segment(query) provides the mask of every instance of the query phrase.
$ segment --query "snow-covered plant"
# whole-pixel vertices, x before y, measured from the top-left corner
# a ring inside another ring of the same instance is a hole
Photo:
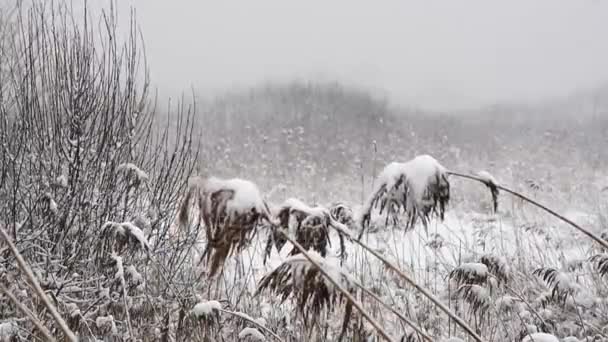
[[[15,337],[16,337],[19,331],[19,325],[14,321],[4,321],[0,323],[0,341],[10,341]]]
[[[303,255],[299,254],[286,259],[282,264],[262,278],[258,285],[257,296],[264,291],[269,291],[279,296],[282,302],[291,297],[307,322],[309,318],[314,321],[319,317],[319,313],[324,310],[331,312],[344,301],[346,302],[344,322],[343,327],[348,322],[352,309],[352,303],[346,300],[341,292]],[[324,270],[346,290],[351,293],[355,291],[356,285],[345,271],[337,265],[322,257],[313,250],[308,253]]]
[[[206,327],[212,327],[217,326],[220,320],[220,310],[222,309],[222,305],[218,301],[214,300],[210,300],[208,301],[202,301],[198,303],[191,309],[190,314],[194,317],[196,321],[201,322]]]
[[[491,300],[490,291],[485,287],[481,285],[475,284],[463,284],[455,291],[454,296],[455,298],[464,300],[468,304],[469,308],[469,312],[474,315],[483,315],[490,309],[491,305]]]
[[[598,254],[594,255],[588,259],[594,264],[594,265],[600,275],[604,277],[608,275],[608,254],[604,253],[600,254]]]
[[[443,220],[446,207],[450,198],[450,187],[447,170],[437,161],[429,155],[421,155],[405,163],[393,162],[387,165],[376,179],[374,189],[364,205],[359,224],[361,229],[359,239],[370,222],[373,209],[379,207],[381,215],[386,210],[387,224],[390,217],[396,224],[399,213],[403,211],[407,216],[406,230],[412,229],[419,218],[426,228],[432,215],[436,215]]]
[[[104,335],[114,336],[118,334],[118,330],[115,321],[114,317],[111,315],[107,315],[109,316],[98,316],[95,321],[95,325],[101,334]]]
[[[331,205],[329,209],[331,216],[338,222],[342,224],[351,229],[355,228],[354,214],[352,209],[344,203],[338,202]]]
[[[148,253],[150,250],[150,246],[143,231],[133,223],[129,222],[120,223],[109,221],[102,226],[100,239],[102,252],[106,253],[114,251],[120,254],[125,248],[132,252],[141,251]]]
[[[119,173],[123,173],[126,175],[127,179],[131,179],[132,185],[137,186],[146,182],[149,180],[148,174],[139,168],[139,167],[132,163],[123,163],[118,166],[116,170]]]
[[[485,264],[481,263],[464,263],[457,267],[452,270],[449,275],[449,278],[455,282],[459,286],[465,284],[484,284],[487,280],[489,275],[488,268]]]
[[[575,285],[567,274],[553,268],[546,268],[542,267],[544,268],[539,268],[533,271],[533,274],[539,277],[546,283],[549,288],[551,292],[551,299],[552,299],[560,303],[564,303],[568,297],[572,295],[576,291],[576,287]]]
[[[278,210],[278,226],[272,228],[267,240],[264,257],[264,264],[270,255],[273,244],[280,251],[285,244],[287,240],[281,235],[286,233],[295,232],[295,239],[299,243],[307,250],[313,249],[318,252],[324,257],[327,255],[327,247],[331,246],[330,233],[330,227],[342,224],[333,219],[329,209],[319,206],[312,207],[295,198],[290,198],[283,203]],[[340,240],[340,253],[341,261],[343,261],[346,255],[345,250],[344,238],[341,232],[337,234]],[[294,255],[299,254],[299,250],[294,247],[289,255]]]
[[[538,333],[533,333],[526,336],[520,341],[522,342],[559,342],[559,339],[553,335],[552,334],[537,332]]]
[[[244,328],[238,335],[239,339],[242,339],[250,341],[263,341],[265,340],[265,336],[258,330],[257,329],[248,327],[249,328]]]
[[[204,222],[207,242],[207,246],[202,256],[209,265],[209,273],[212,277],[223,265],[225,261],[232,253],[241,251],[248,246],[251,240],[257,232],[258,225],[263,221],[272,221],[270,211],[257,186],[250,181],[236,178],[227,180],[214,177],[203,179],[199,177],[195,177],[189,180],[189,188],[185,198],[180,208],[179,223],[183,227],[189,223],[191,201],[196,201],[202,221]]]
[[[504,257],[499,257],[494,255],[486,254],[481,257],[480,262],[485,265],[490,273],[497,279],[499,284],[508,282],[510,277],[510,268],[507,261]]]
[[[191,311],[193,315],[197,318],[209,317],[217,314],[222,308],[221,304],[218,301],[212,300],[200,302],[195,305]]]

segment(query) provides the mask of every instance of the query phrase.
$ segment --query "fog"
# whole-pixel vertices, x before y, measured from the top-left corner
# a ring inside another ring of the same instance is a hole
[[[214,94],[235,87],[247,87],[267,81],[299,80],[333,80],[364,87],[387,97],[391,102],[431,110],[459,110],[497,103],[539,101],[594,87],[608,81],[608,2],[584,0],[576,1],[490,1],[486,0],[448,1],[305,1],[265,0],[255,1],[131,0],[118,3],[121,16],[125,18],[131,5],[137,9],[137,17],[144,35],[151,75],[162,96],[174,95],[192,86],[201,94]]]

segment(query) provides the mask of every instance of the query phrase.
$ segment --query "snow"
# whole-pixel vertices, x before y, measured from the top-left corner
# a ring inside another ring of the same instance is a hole
[[[296,198],[290,198],[285,200],[281,207],[282,208],[291,208],[292,210],[296,210],[301,211],[313,216],[322,216],[329,212],[326,208],[319,206],[312,207],[306,204],[300,200]]]
[[[245,328],[238,334],[239,339],[241,339],[249,337],[253,339],[255,341],[264,341],[265,339],[264,335],[256,329],[254,328]]]
[[[150,247],[143,231],[138,227],[134,224],[130,222],[124,222],[126,223],[122,223],[122,226],[128,230],[131,236],[137,240],[140,244],[142,248],[146,249],[150,249]]]
[[[139,168],[139,167],[134,164],[130,163],[123,163],[118,166],[116,170],[119,172],[121,171],[130,172],[134,173],[139,181],[142,182],[146,181],[150,178],[149,177],[146,172],[145,172]]]
[[[465,263],[461,265],[458,268],[464,271],[469,274],[473,274],[479,277],[483,277],[488,275],[488,269],[486,265],[482,263]]]
[[[68,186],[68,181],[66,176],[62,174],[63,175],[58,176],[55,181],[57,185],[61,186],[59,187],[67,188]]]
[[[443,174],[447,171],[439,162],[429,155],[420,155],[405,164],[405,173],[407,177],[407,181],[418,203],[421,200],[425,190],[426,189],[430,179],[438,173]]]
[[[111,334],[117,334],[118,331],[113,317],[112,315],[107,315],[109,316],[98,316],[95,321],[96,325],[98,329],[107,329],[109,325],[110,329]]]
[[[136,284],[140,284],[143,283],[143,279],[142,275],[138,272],[134,266],[135,265],[130,265],[125,268],[126,275],[127,273],[131,279],[132,283]]]
[[[51,198],[49,200],[49,208],[52,213],[56,215],[58,214],[58,206],[55,200]]]
[[[192,312],[197,318],[209,316],[211,314],[215,311],[216,312],[222,309],[222,308],[221,304],[217,301],[213,300],[210,301],[202,302],[196,304],[192,310]]]
[[[482,181],[488,184],[498,185],[499,184],[496,180],[495,177],[488,172],[484,170],[478,172],[477,175]]]
[[[122,257],[117,255],[115,252],[114,253],[113,251],[111,256],[114,261],[115,259],[117,270],[117,271],[115,275],[115,279],[119,279],[124,277],[124,271]]]
[[[528,335],[521,341],[524,342],[559,342],[559,339],[553,335],[545,333],[534,333],[530,335]]]
[[[0,338],[8,340],[9,339],[13,337],[18,333],[19,327],[17,323],[12,321],[8,321],[6,322],[0,323]]]
[[[261,193],[257,185],[250,181],[238,178],[235,178],[226,180],[215,177],[210,177],[204,182],[203,189],[205,193],[213,193],[222,190],[230,190],[234,191],[234,197],[227,202],[227,211],[235,213],[243,213],[255,209],[259,212],[265,212],[266,210]]]

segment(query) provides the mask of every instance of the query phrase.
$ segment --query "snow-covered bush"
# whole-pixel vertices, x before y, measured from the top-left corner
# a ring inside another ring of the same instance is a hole
[[[434,214],[443,219],[446,207],[450,198],[450,186],[447,171],[439,162],[429,155],[421,155],[405,163],[393,162],[386,166],[377,178],[374,189],[364,204],[359,224],[361,229],[360,236],[364,233],[365,228],[369,225],[373,209],[379,207],[381,214],[386,211],[388,224],[389,217],[395,224],[397,221],[397,215],[402,211],[407,214],[406,230],[412,229],[419,218],[426,228],[430,218]]]

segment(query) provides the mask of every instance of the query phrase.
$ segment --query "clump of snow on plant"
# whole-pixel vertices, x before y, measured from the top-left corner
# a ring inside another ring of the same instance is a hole
[[[488,184],[497,185],[499,184],[493,175],[488,172],[484,170],[477,172],[477,176],[485,183]]]
[[[131,222],[116,223],[116,222],[109,221],[103,225],[102,230],[110,229],[111,227],[114,231],[114,234],[119,235],[125,238],[129,237],[136,240],[140,245],[142,249],[149,250],[150,248],[149,244],[146,238],[144,233],[141,229]]]
[[[13,321],[8,321],[6,322],[0,323],[0,338],[3,340],[8,340],[18,334],[19,327],[17,323]]]
[[[254,340],[255,341],[264,341],[265,339],[264,335],[256,329],[254,328],[244,328],[238,335],[239,339],[250,338]]]
[[[131,222],[126,222],[122,224],[123,228],[128,229],[128,231],[132,237],[136,239],[138,241],[142,248],[149,249],[149,245],[142,230]]]
[[[322,257],[317,251],[309,250],[308,254],[314,262],[321,266],[321,267],[327,274],[332,279],[342,287],[349,287],[351,279],[347,272],[339,266],[339,265],[335,259]],[[302,254],[297,254],[286,259],[284,262],[292,265],[292,278],[295,285],[304,283],[309,269],[313,267],[310,261]],[[327,281],[326,286],[329,288],[333,288],[333,283]]]
[[[488,268],[485,264],[481,263],[465,263],[461,265],[458,268],[467,273],[479,277],[486,277],[488,274]]]
[[[209,177],[204,183],[203,187],[205,192],[212,193],[222,190],[229,190],[234,192],[234,196],[227,202],[227,211],[234,213],[243,213],[254,209],[259,212],[265,212],[267,211],[260,191],[256,184],[250,181],[238,178],[235,178],[226,180],[215,177]]]
[[[545,333],[535,333],[528,335],[521,341],[524,342],[559,342],[559,339],[553,335]]]
[[[140,182],[143,182],[148,180],[149,178],[148,174],[142,170],[137,166],[135,164],[129,163],[123,163],[118,166],[116,170],[119,172],[133,173]]]
[[[98,329],[107,330],[113,335],[119,334],[115,323],[114,317],[111,315],[107,315],[109,316],[98,316],[95,321],[96,325]]]
[[[192,310],[192,313],[198,318],[204,317],[208,317],[210,315],[214,312],[217,312],[222,309],[221,305],[218,301],[212,300],[208,301],[197,303]]]

